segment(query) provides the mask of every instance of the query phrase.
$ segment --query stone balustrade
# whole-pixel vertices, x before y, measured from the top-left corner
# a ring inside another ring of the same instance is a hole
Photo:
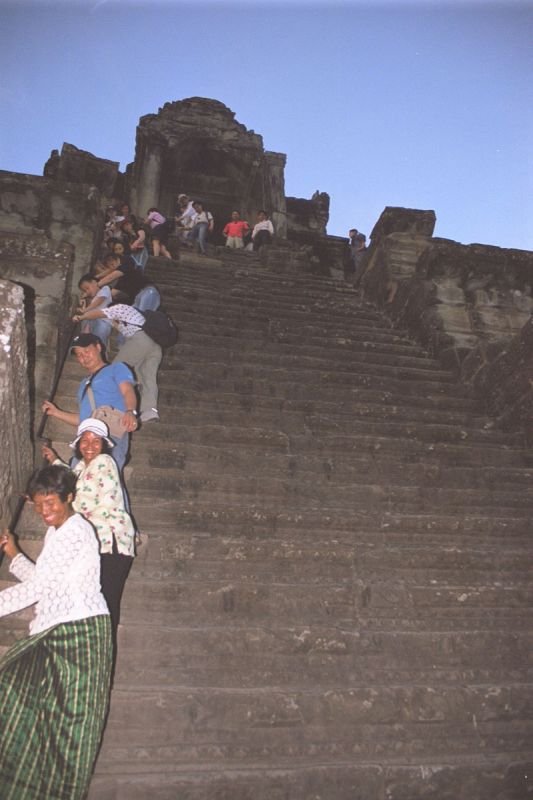
[[[388,311],[394,324],[406,326],[410,332],[448,367],[454,368],[465,384],[471,386],[486,408],[508,422],[519,422],[528,416],[532,397],[529,382],[533,357],[533,335],[530,318],[533,307],[531,288],[533,280],[533,252],[477,244],[463,245],[449,240],[432,238],[435,212],[387,208],[373,230],[360,283],[366,297]]]

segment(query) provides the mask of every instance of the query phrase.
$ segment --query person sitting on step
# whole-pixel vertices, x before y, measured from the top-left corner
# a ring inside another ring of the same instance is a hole
[[[112,285],[112,295],[114,300],[135,306],[139,311],[152,310],[157,310],[161,302],[160,294],[155,285],[146,278],[141,270],[136,267],[135,263],[131,258],[121,259],[118,255],[110,254],[103,259],[104,269],[97,274],[99,287]]]
[[[129,254],[134,261],[137,267],[143,271],[148,260],[149,255],[146,243],[146,233],[143,227],[135,225],[130,219],[125,219],[120,225],[123,236],[123,240],[129,248]]]
[[[110,287],[106,285],[99,287],[98,280],[95,275],[88,273],[83,275],[78,284],[81,291],[82,302],[75,314],[79,315],[88,310],[98,308],[102,309],[108,307],[112,302],[112,295]],[[105,348],[106,346],[113,326],[109,321],[102,319],[98,320],[86,321],[81,328],[81,333],[91,333],[98,337]],[[72,321],[78,321],[77,316],[75,316]]]
[[[106,219],[104,231],[104,243],[107,243],[108,239],[121,238],[120,229],[120,225],[124,218],[123,216],[118,213],[114,205],[110,205],[106,210]]]
[[[257,222],[254,227],[252,233],[253,250],[257,251],[266,244],[270,244],[274,234],[274,230],[272,222],[267,217],[265,210],[260,210],[257,215]]]

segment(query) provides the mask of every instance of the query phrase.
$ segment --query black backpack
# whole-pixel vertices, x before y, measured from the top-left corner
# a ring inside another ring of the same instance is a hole
[[[167,348],[173,346],[178,341],[178,328],[171,318],[163,310],[146,310],[138,313],[140,313],[144,316],[145,320],[142,330],[155,342],[163,348]]]

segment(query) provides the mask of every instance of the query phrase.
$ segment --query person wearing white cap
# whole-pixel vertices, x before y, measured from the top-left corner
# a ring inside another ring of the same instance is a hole
[[[76,437],[70,445],[79,459],[72,471],[77,475],[76,494],[72,507],[94,526],[100,545],[102,591],[110,611],[113,634],[116,642],[116,632],[120,617],[120,603],[123,590],[135,553],[135,526],[124,505],[123,489],[115,460],[108,454],[113,445],[106,423],[94,418],[87,418],[79,424]],[[62,463],[52,448],[43,446],[43,456],[51,463]]]

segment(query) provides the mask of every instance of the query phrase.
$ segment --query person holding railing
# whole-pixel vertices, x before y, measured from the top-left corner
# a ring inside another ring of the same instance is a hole
[[[113,446],[107,427],[100,419],[87,418],[78,427],[76,437],[70,446],[74,451],[77,462],[72,468],[77,477],[76,492],[72,507],[94,526],[100,545],[101,569],[101,587],[110,612],[114,641],[120,619],[120,603],[125,583],[135,555],[135,526],[125,507],[123,489],[116,464],[109,454]],[[66,465],[51,447],[43,444],[42,455],[49,463]]]
[[[64,798],[80,800],[86,796],[107,713],[112,665],[112,642],[109,612],[100,587],[100,559],[97,539],[92,525],[73,509],[76,480],[75,474],[63,466],[47,466],[32,476],[27,488],[28,497],[47,527],[43,549],[34,563],[21,552],[12,533],[6,530],[0,537],[0,548],[11,561],[10,570],[21,582],[0,592],[0,618],[35,604],[35,615],[30,624],[30,636],[17,642],[0,662],[0,798]]]
[[[43,401],[42,408],[44,413],[74,427],[88,417],[92,417],[95,410],[104,406],[111,407],[119,417],[118,431],[110,433],[115,446],[111,453],[121,474],[128,455],[129,445],[129,434],[138,428],[137,398],[135,388],[135,380],[132,370],[124,363],[115,361],[109,365],[105,360],[105,353],[101,341],[92,334],[80,334],[73,339],[70,350],[88,374],[80,383],[77,396],[79,409],[78,413],[65,411],[49,400]]]

